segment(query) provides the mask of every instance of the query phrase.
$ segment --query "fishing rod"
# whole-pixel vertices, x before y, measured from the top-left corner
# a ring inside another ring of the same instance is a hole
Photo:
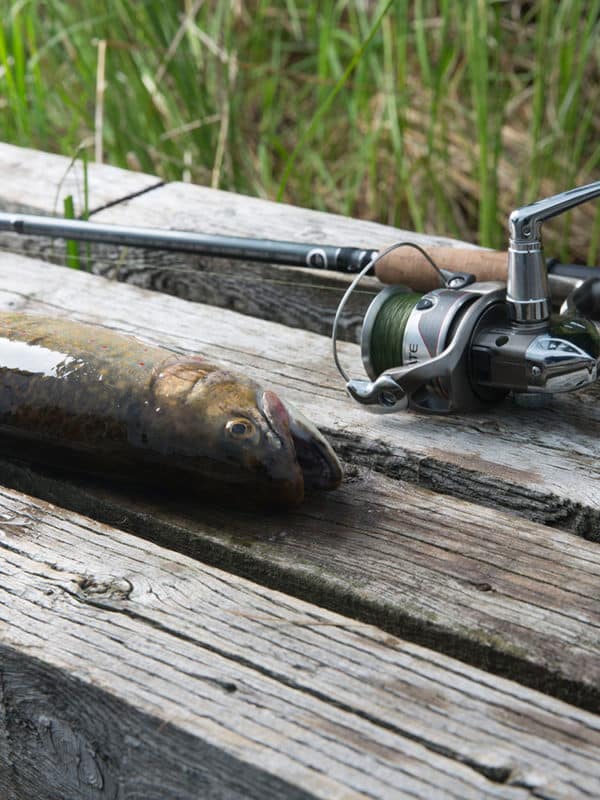
[[[491,406],[510,393],[519,404],[536,408],[548,402],[555,393],[572,391],[596,381],[600,356],[600,269],[544,260],[541,236],[541,223],[600,195],[600,181],[562,193],[514,211],[509,218],[510,239],[508,253],[473,249],[422,247],[408,241],[382,250],[300,243],[114,225],[21,214],[0,214],[0,231],[186,252],[227,258],[275,263],[356,274],[338,306],[333,329],[334,360],[354,400],[374,410],[393,411],[409,407],[440,414]],[[369,379],[350,379],[342,367],[337,354],[337,328],[341,314],[352,293],[366,274],[373,274],[390,285],[376,296],[366,312],[361,335],[362,360]],[[559,317],[551,317],[551,292],[553,300],[564,299]],[[422,293],[406,292],[406,285]]]
[[[37,236],[197,254],[229,259],[262,262],[354,274],[358,274],[379,255],[380,250],[355,247],[207,234],[195,232],[98,223],[52,216],[44,216],[2,212],[0,216],[0,232],[10,232],[28,236]],[[428,251],[445,276],[456,273],[456,267],[459,263],[464,274],[473,273],[481,280],[506,280],[506,253],[468,248],[446,247],[431,247]],[[385,283],[401,283],[417,290],[432,289],[436,284],[435,277],[426,269],[422,254],[395,251],[368,271]],[[600,277],[600,268],[560,263],[554,258],[547,262],[553,298],[561,302],[579,281],[595,276]]]
[[[28,236],[40,236],[162,250],[192,253],[236,260],[245,260],[336,271],[350,273],[358,273],[376,256],[378,251],[355,247],[339,247],[321,244],[312,244],[232,236],[216,235],[174,230],[160,230],[142,227],[106,224],[56,217],[21,214],[0,213],[0,231],[8,231]]]

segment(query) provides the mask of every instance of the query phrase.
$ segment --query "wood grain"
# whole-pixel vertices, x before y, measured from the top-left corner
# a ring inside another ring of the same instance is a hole
[[[438,495],[372,474],[354,475],[348,485],[331,496],[313,497],[293,514],[267,516],[211,505],[208,501],[168,495],[154,497],[130,487],[99,485],[34,469],[15,462],[0,461],[0,481],[24,491],[33,492],[170,548],[331,609],[377,625],[385,630],[594,711],[600,710],[600,644],[598,632],[600,625],[600,556],[597,545],[545,527],[522,522],[495,511],[482,516],[480,507],[448,499],[441,504]]]
[[[124,533],[41,502],[0,489],[0,790],[9,799],[136,798],[163,800],[208,797],[364,798],[368,797],[477,798],[584,798],[600,792],[600,727],[597,717],[505,680],[494,677],[361,624],[146,543]]]

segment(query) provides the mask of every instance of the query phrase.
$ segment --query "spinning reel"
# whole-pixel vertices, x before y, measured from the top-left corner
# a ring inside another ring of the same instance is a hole
[[[362,325],[361,346],[363,364],[369,379],[349,379],[339,362],[336,342],[338,320],[350,295],[374,264],[394,249],[405,246],[421,248],[411,243],[400,243],[377,255],[357,276],[342,299],[334,322],[333,343],[335,363],[345,380],[348,392],[357,402],[379,411],[395,411],[410,407],[434,413],[447,413],[481,408],[501,401],[509,392],[520,405],[538,407],[547,403],[555,393],[573,391],[596,381],[600,351],[600,323],[595,324],[594,315],[600,319],[600,279],[592,278],[582,282],[567,298],[558,317],[551,317],[551,304],[541,238],[542,222],[600,195],[600,181],[537,202],[512,212],[509,220],[508,283],[476,283],[474,275],[439,270],[425,251],[421,251],[441,278],[443,287],[421,295],[408,293],[402,287],[390,286],[379,293],[369,306]]]

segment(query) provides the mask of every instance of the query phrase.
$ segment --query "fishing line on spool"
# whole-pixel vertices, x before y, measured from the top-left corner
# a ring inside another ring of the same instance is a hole
[[[387,364],[382,371],[391,367],[401,364],[402,340],[408,318],[416,303],[421,296],[406,292],[394,296],[399,299],[392,303],[386,303],[381,309],[377,316],[378,337],[382,350],[375,355],[377,362]],[[337,332],[340,317],[349,298],[359,283],[378,261],[400,247],[412,247],[420,252],[438,275],[444,288],[448,288],[448,284],[442,272],[427,252],[420,246],[414,242],[402,241],[394,244],[382,251],[364,267],[352,282],[344,294],[338,306],[334,320],[332,335],[333,359],[340,374],[347,383],[351,380],[340,363],[337,348]],[[390,363],[387,358],[396,358],[399,346],[400,357],[398,361]],[[373,353],[370,357],[373,363]]]
[[[396,287],[390,287],[381,293],[382,303],[374,310],[373,321],[368,333],[363,333],[362,342],[363,357],[368,374],[374,379],[386,370],[403,364],[404,336],[409,318],[416,305],[422,297],[422,294],[409,293],[402,291],[398,291]]]

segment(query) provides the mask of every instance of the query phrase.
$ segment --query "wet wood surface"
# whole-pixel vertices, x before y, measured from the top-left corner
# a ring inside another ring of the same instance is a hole
[[[517,410],[508,402],[486,412],[445,418],[415,414],[372,415],[347,398],[324,334],[348,279],[342,276],[106,247],[90,249],[89,267],[133,286],[47,263],[62,260],[64,243],[2,234],[0,247],[41,256],[44,261],[0,252],[0,306],[97,323],[180,352],[197,352],[253,377],[291,401],[322,428],[346,464],[346,479],[338,492],[310,496],[295,513],[266,515],[193,497],[173,497],[32,467],[13,453],[0,459],[0,494],[0,795],[8,800],[230,797],[419,797],[594,798],[600,795],[600,617],[599,394],[597,386],[561,399],[542,411]],[[285,206],[93,165],[89,171],[92,218],[102,221],[377,247],[406,234],[388,227]],[[58,185],[69,160],[0,145],[0,162],[14,180],[0,190],[0,209],[53,213],[59,193],[79,193],[77,183]],[[377,287],[373,279],[344,320],[344,337],[355,340],[363,309]],[[362,375],[359,348],[348,341],[339,349],[350,374]]]

